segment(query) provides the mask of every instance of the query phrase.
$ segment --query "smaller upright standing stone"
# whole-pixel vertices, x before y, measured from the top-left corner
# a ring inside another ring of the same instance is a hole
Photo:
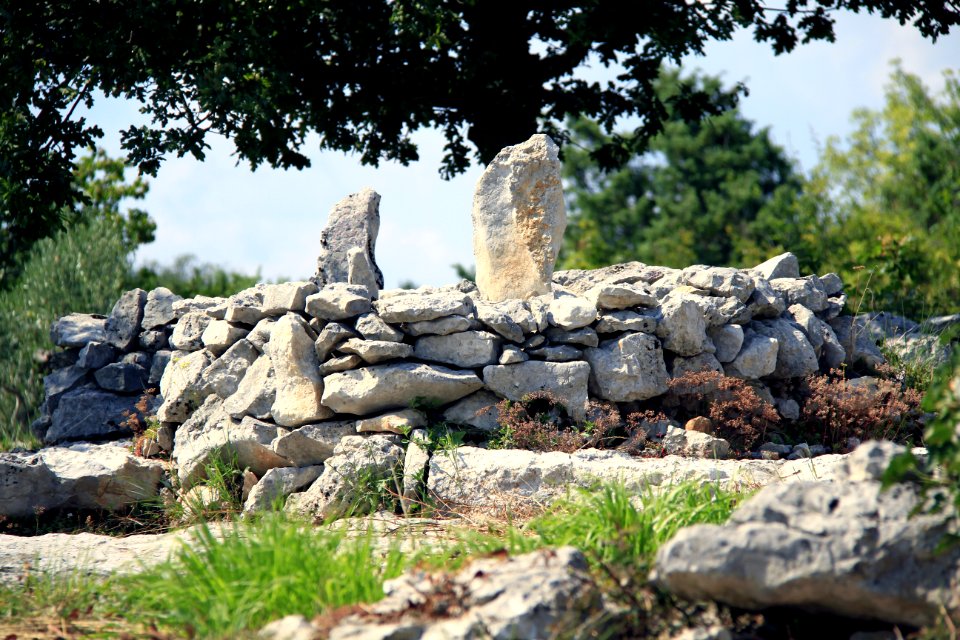
[[[117,302],[105,323],[106,341],[121,351],[125,352],[131,350],[136,344],[141,328],[141,323],[144,316],[144,309],[147,299],[147,292],[141,289],[134,289],[124,293]]]
[[[476,263],[476,281],[481,294],[489,301],[526,298],[550,293],[554,266],[562,241],[567,221],[561,181],[561,171],[557,145],[546,135],[538,134],[521,144],[504,148],[488,166],[477,183],[472,211],[474,252]]]
[[[327,224],[321,235],[321,249],[318,261],[318,269],[314,280],[319,287],[335,282],[364,285],[368,288],[373,297],[377,297],[379,291],[383,286],[383,276],[375,261],[375,246],[380,224],[379,207],[381,196],[368,187],[358,193],[350,195],[338,202],[330,211]]]

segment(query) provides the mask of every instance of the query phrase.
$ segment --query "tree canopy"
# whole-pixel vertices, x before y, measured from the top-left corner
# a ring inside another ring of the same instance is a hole
[[[713,96],[716,103],[730,106],[722,114],[690,123],[671,108],[662,132],[650,141],[648,153],[636,157],[620,170],[603,172],[590,153],[607,140],[595,121],[580,118],[570,123],[571,137],[564,162],[570,218],[561,258],[564,268],[594,268],[617,262],[635,260],[678,268],[697,263],[716,265],[742,265],[755,257],[757,246],[765,243],[755,226],[757,219],[777,215],[800,193],[801,176],[795,172],[793,161],[771,140],[767,129],[758,129],[735,108],[735,92],[723,89],[718,78],[692,76],[683,80],[677,71],[665,72],[656,85],[657,94],[664,103],[686,83]]]
[[[851,285],[848,290],[864,300],[862,309],[885,309],[920,319],[933,315],[960,312],[960,81],[953,71],[944,73],[944,90],[936,95],[916,76],[906,72],[896,62],[886,89],[883,109],[855,111],[852,117],[855,129],[846,139],[828,138],[819,162],[805,182],[803,195],[789,205],[757,222],[771,245],[796,252],[806,268],[837,272]]]
[[[448,141],[441,171],[449,176],[465,169],[474,155],[487,162],[502,147],[524,139],[537,130],[556,133],[567,116],[589,115],[610,133],[617,118],[634,115],[639,123],[629,136],[613,135],[593,153],[604,168],[624,163],[662,129],[669,110],[653,89],[662,64],[701,52],[709,39],[730,39],[737,28],[748,28],[779,55],[803,42],[834,39],[833,14],[837,11],[869,11],[916,26],[923,35],[935,40],[960,22],[960,12],[954,2],[903,3],[892,0],[788,0],[783,7],[768,7],[758,0],[716,0],[712,2],[643,2],[631,8],[642,19],[626,19],[620,4],[595,0],[564,1],[516,0],[511,2],[419,0],[292,0],[284,3],[211,0],[52,0],[45,2],[10,2],[0,9],[0,230],[17,241],[0,247],[6,256],[61,226],[61,213],[85,198],[71,178],[77,151],[90,147],[103,132],[78,115],[78,105],[91,105],[97,93],[138,100],[151,124],[126,128],[121,135],[130,162],[153,175],[166,154],[192,154],[202,160],[209,133],[221,133],[233,141],[239,158],[253,165],[304,168],[310,163],[303,151],[309,133],[317,133],[322,148],[358,153],[365,164],[387,159],[408,163],[418,157],[410,134],[423,127],[441,128]],[[711,96],[686,85],[671,97],[671,110],[691,120],[719,111]],[[609,83],[587,82],[573,75],[586,61],[621,64],[623,72]]]

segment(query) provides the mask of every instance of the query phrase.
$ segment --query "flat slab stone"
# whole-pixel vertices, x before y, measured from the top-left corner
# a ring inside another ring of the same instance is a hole
[[[115,510],[139,501],[151,499],[157,495],[163,470],[163,463],[136,457],[130,452],[130,441],[103,444],[79,443],[67,446],[48,447],[35,454],[0,454],[0,515],[16,517],[33,517],[37,509],[74,508]]]
[[[81,348],[91,342],[106,342],[105,322],[106,318],[100,315],[73,313],[60,318],[52,324],[50,334],[51,340],[55,345],[67,348]]]
[[[630,491],[636,492],[686,481],[710,481],[727,488],[748,488],[786,482],[827,480],[843,472],[845,456],[835,454],[794,461],[697,459],[669,455],[662,458],[638,458],[619,451],[588,449],[569,454],[559,452],[539,453],[523,450],[491,450],[472,447],[460,447],[444,455],[432,455],[428,476],[428,491],[440,504],[475,506],[499,504],[505,496],[525,497],[543,505],[566,495],[572,485],[588,488],[599,482],[621,482]]]
[[[0,583],[13,586],[21,581],[25,564],[29,564],[32,571],[53,575],[70,575],[76,573],[106,577],[119,574],[129,574],[142,571],[142,566],[153,566],[169,559],[192,535],[189,530],[162,534],[144,534],[121,537],[95,534],[84,532],[76,534],[54,533],[29,537],[0,534]]]
[[[323,405],[339,413],[365,415],[397,408],[407,408],[416,397],[442,404],[450,403],[478,390],[483,386],[483,382],[473,372],[459,371],[436,365],[403,363],[399,364],[379,365],[328,375],[324,379]]]
[[[488,332],[478,331],[467,331],[459,333],[446,335],[430,335],[419,338],[416,343],[414,354],[417,358],[448,364],[464,368],[474,368],[496,363],[500,354],[501,339],[497,336]]]
[[[131,432],[128,427],[121,425],[125,420],[124,411],[136,412],[137,397],[120,395],[97,389],[79,388],[68,392],[63,395],[52,417],[52,423],[43,440],[48,444],[82,440],[101,440],[129,436]]]
[[[388,323],[416,323],[440,319],[449,316],[465,316],[473,310],[473,304],[469,296],[461,292],[453,290],[427,294],[413,293],[380,299],[374,303],[374,307],[382,320]]]

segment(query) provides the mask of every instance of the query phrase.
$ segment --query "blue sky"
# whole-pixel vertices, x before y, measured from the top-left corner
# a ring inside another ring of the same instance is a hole
[[[313,166],[303,171],[262,168],[252,172],[247,164],[237,165],[230,142],[216,137],[204,163],[188,158],[169,158],[150,182],[150,193],[141,205],[157,221],[156,241],[139,249],[136,261],[171,262],[175,256],[190,252],[203,260],[248,273],[259,270],[264,279],[301,279],[313,275],[320,234],[331,206],[342,197],[367,185],[381,193],[381,226],[376,256],[389,288],[409,279],[419,284],[445,284],[455,281],[452,263],[472,264],[470,214],[473,188],[483,169],[479,166],[448,182],[437,174],[444,141],[438,132],[423,130],[415,136],[422,160],[408,167],[386,162],[378,168],[361,166],[357,157],[331,152],[309,151]],[[906,71],[919,75],[934,91],[942,88],[942,70],[960,67],[960,31],[932,43],[911,27],[868,15],[839,15],[836,42],[801,45],[791,54],[774,56],[769,46],[754,43],[749,32],[740,32],[732,41],[710,43],[704,56],[684,60],[684,66],[720,76],[729,84],[744,80],[751,93],[741,101],[741,111],[760,127],[770,127],[773,138],[807,170],[816,163],[817,146],[829,136],[845,136],[850,130],[850,113],[857,107],[880,109],[892,59],[900,58]],[[136,104],[117,100],[100,100],[87,116],[107,132],[102,144],[113,155],[121,155],[117,131],[140,118]],[[602,68],[584,71],[589,76],[612,73]]]

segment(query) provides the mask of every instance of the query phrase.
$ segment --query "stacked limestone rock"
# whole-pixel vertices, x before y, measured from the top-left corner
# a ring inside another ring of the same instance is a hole
[[[74,313],[60,319],[51,327],[51,341],[65,350],[57,355],[66,365],[44,378],[45,398],[40,418],[33,425],[34,430],[47,444],[111,439],[131,432],[123,425],[125,412],[137,412],[135,405],[143,392],[160,381],[170,355],[169,345],[173,326],[183,313],[172,308],[181,298],[163,287],[148,293],[139,289],[126,292],[115,305],[109,317]]]
[[[198,482],[212,458],[226,451],[260,480],[259,500],[314,484],[321,496],[307,496],[308,507],[323,514],[337,491],[322,475],[340,474],[363,459],[385,474],[406,454],[405,494],[412,495],[428,459],[419,446],[402,451],[394,434],[426,425],[425,416],[409,407],[418,402],[440,408],[445,420],[488,432],[497,429],[496,403],[545,390],[561,400],[574,420],[585,420],[589,399],[629,405],[665,394],[669,379],[689,371],[712,370],[749,380],[765,393],[764,382],[799,378],[847,364],[876,364],[879,356],[841,313],[845,298],[837,275],[801,277],[793,254],[783,254],[749,270],[696,266],[680,270],[629,263],[591,271],[552,272],[566,222],[555,145],[543,135],[524,143],[501,151],[479,182],[473,213],[479,289],[469,281],[450,287],[379,291],[383,279],[373,255],[379,222],[379,195],[368,189],[336,204],[324,233],[317,276],[311,281],[256,286],[226,299],[181,299],[165,290],[127,292],[108,318],[69,316],[54,326],[54,341],[77,352],[77,363],[54,373],[48,386],[49,442],[123,435],[118,418],[146,385],[160,383],[158,448],[172,453],[184,491]],[[77,418],[66,409],[79,402],[99,408],[91,417]],[[797,408],[786,397],[778,403],[785,416]]]

